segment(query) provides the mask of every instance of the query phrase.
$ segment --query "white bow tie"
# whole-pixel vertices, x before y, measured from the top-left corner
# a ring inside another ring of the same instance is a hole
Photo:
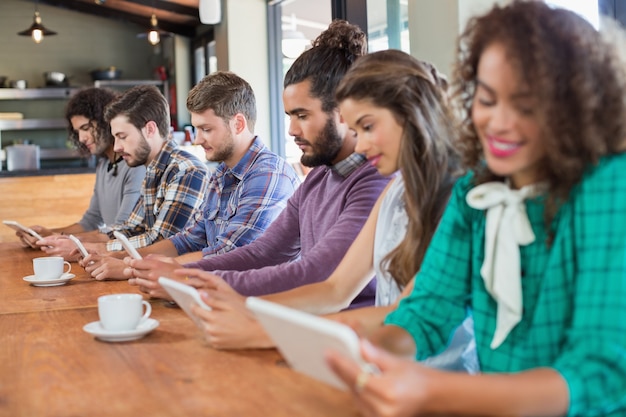
[[[535,239],[526,211],[524,199],[537,195],[539,188],[535,185],[527,186],[515,191],[503,182],[490,182],[479,185],[468,192],[466,199],[469,206],[481,210],[487,209],[485,237],[485,255],[481,271],[481,275],[488,292],[496,301],[498,306],[495,332],[491,344],[491,349],[496,349],[506,338],[510,332],[522,318],[522,300],[520,254],[519,246],[531,244]]]

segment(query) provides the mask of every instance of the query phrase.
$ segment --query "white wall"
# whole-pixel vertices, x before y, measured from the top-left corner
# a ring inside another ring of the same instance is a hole
[[[450,76],[455,58],[457,37],[463,30],[468,20],[472,17],[486,12],[495,4],[506,4],[511,0],[409,0],[408,5],[411,55],[434,64],[443,73]]]
[[[228,70],[233,72],[248,81],[254,90],[257,104],[257,119],[255,131],[269,146],[270,138],[269,107],[269,74],[267,24],[267,0],[222,0],[222,22],[215,26],[216,52],[219,70]]]

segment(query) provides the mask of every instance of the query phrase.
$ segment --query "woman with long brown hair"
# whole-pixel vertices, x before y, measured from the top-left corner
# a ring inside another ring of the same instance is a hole
[[[444,210],[453,184],[460,172],[458,157],[454,149],[454,124],[446,93],[447,83],[434,67],[400,51],[388,50],[367,55],[357,60],[337,87],[336,96],[342,117],[355,133],[358,141],[355,151],[364,154],[382,175],[394,177],[377,202],[363,228],[337,268],[326,280],[262,297],[268,300],[316,314],[335,313],[347,307],[375,273],[377,278],[376,307],[356,309],[339,313],[332,318],[343,320],[358,320],[364,332],[380,326],[386,314],[393,309],[403,290],[409,289]],[[214,310],[206,311],[196,308],[196,313],[205,319],[207,340],[215,347],[224,348],[260,347],[272,345],[258,324],[245,310],[243,297],[237,294],[221,280],[216,278],[209,281],[212,286],[204,300]],[[447,350],[427,361],[427,365],[447,369],[475,371],[477,366],[472,359],[473,350],[468,348],[472,340],[471,318],[459,328]],[[464,322],[464,317],[455,324]]]

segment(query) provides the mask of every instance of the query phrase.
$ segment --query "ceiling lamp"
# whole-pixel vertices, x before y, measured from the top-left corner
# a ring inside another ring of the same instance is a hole
[[[35,5],[35,11],[34,15],[33,22],[29,29],[17,33],[22,36],[31,36],[34,41],[38,44],[43,40],[44,36],[50,36],[55,35],[58,33],[45,28],[42,24],[42,20],[38,11],[38,3],[36,0]]]
[[[295,59],[310,46],[310,42],[305,36],[302,32],[293,30],[285,30],[282,32],[281,49],[283,54],[286,58]]]
[[[292,14],[288,25],[283,25],[282,29],[281,46],[282,53],[286,58],[295,59],[311,45],[310,41],[305,36],[303,33],[297,30],[297,20],[295,14]]]
[[[149,31],[142,33],[138,34],[137,37],[142,38],[147,38],[150,44],[155,45],[159,44],[162,37],[167,36],[171,36],[171,33],[160,29],[158,26],[158,20],[155,14],[153,12],[150,21],[151,27]]]

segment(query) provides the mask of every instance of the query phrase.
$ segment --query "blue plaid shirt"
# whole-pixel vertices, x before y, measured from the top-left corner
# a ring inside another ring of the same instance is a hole
[[[135,248],[144,247],[171,236],[185,228],[189,222],[194,220],[196,212],[202,207],[209,180],[207,167],[196,157],[179,149],[174,142],[167,141],[155,159],[148,165],[139,200],[126,222],[122,224],[113,226],[111,230],[117,230],[128,236],[131,243]],[[115,240],[107,242],[107,251],[122,250],[121,244]]]
[[[211,177],[202,216],[194,225],[170,238],[179,254],[201,250],[204,256],[224,253],[253,241],[263,232],[285,207],[288,199],[300,183],[298,176],[292,167],[283,159],[269,150],[257,136],[246,154],[231,170],[222,162]]]

